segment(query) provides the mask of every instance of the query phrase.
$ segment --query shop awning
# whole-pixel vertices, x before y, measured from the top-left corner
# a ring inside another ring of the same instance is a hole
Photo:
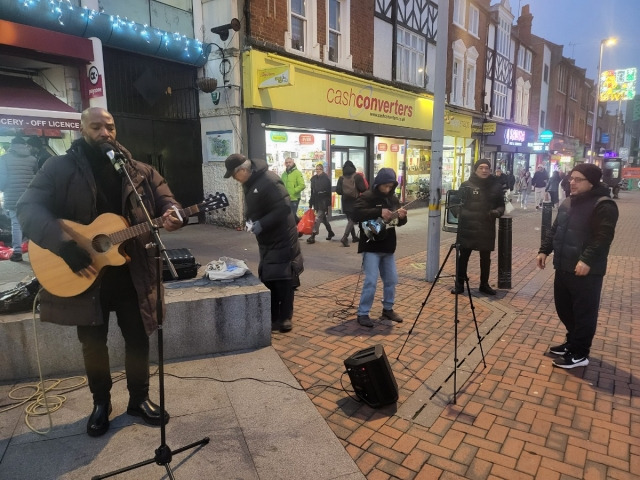
[[[73,108],[38,85],[29,78],[5,75],[0,75],[0,127],[22,129],[43,129],[80,130],[80,114]]]

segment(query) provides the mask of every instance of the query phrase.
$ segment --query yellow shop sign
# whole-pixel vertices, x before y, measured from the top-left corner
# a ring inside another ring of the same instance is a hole
[[[331,70],[274,54],[252,50],[243,53],[243,75],[244,107],[282,110],[344,119],[428,130],[432,130],[433,99],[425,94],[416,94],[397,88],[359,78],[352,75]],[[278,85],[284,88],[267,88],[278,82],[277,77],[282,80]],[[295,70],[295,83],[291,78]],[[288,83],[284,77],[288,73]]]
[[[283,65],[281,66],[264,69],[259,69],[257,72],[258,84],[258,88],[264,88],[284,86],[288,86],[293,85],[293,77],[294,67],[291,65]]]

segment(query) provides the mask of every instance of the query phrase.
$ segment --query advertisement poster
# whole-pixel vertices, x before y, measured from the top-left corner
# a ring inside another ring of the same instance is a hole
[[[232,131],[220,131],[206,132],[207,144],[207,151],[208,155],[207,158],[209,162],[220,161],[224,161],[232,153]]]

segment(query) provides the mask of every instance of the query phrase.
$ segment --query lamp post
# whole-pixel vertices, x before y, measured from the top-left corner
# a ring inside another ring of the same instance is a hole
[[[595,85],[595,95],[591,138],[590,163],[594,163],[595,140],[597,123],[597,118],[599,99],[600,81],[602,61],[603,51],[605,45],[609,46],[614,45],[617,41],[617,39],[613,37],[609,37],[609,38],[601,40],[600,46],[599,59],[597,74]]]

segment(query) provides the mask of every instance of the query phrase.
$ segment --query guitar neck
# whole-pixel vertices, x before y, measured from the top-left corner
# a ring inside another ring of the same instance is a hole
[[[125,241],[148,232],[150,231],[150,227],[148,223],[144,222],[110,234],[109,236],[111,240],[114,244],[119,244]],[[152,224],[157,228],[162,228],[162,217],[157,217],[159,218],[152,219]],[[180,211],[182,216],[182,211]]]

